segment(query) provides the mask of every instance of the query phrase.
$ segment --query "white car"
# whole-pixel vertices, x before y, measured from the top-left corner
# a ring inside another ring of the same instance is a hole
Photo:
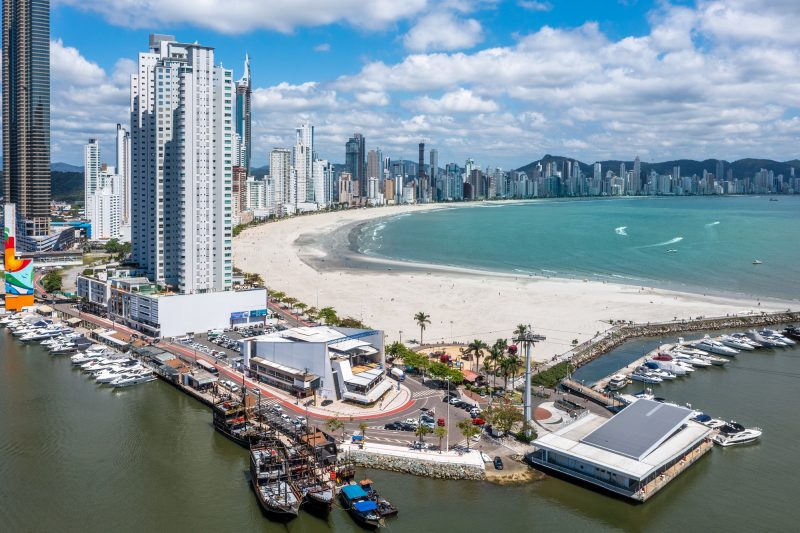
[[[290,421],[290,417],[286,414],[285,413],[281,413],[280,417],[284,420],[286,421]]]
[[[282,406],[278,404],[276,404],[272,406],[272,410],[275,412],[282,412],[283,410]]]
[[[307,419],[303,416],[299,415],[296,417],[296,421],[302,424],[307,424]]]

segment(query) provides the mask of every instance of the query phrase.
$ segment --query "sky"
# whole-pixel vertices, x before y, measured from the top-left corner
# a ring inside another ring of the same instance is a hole
[[[92,136],[101,139],[102,160],[113,161],[115,123],[129,123],[129,76],[136,68],[137,53],[147,50],[149,33],[173,34],[182,42],[198,42],[216,48],[216,59],[241,77],[245,52],[251,56],[253,87],[253,165],[264,165],[272,148],[293,145],[295,127],[304,121],[314,124],[318,157],[343,163],[345,142],[354,131],[365,134],[368,149],[379,147],[391,158],[416,159],[418,141],[438,149],[440,165],[471,158],[484,167],[517,168],[546,154],[571,156],[587,163],[602,159],[654,160],[763,157],[782,161],[797,158],[797,133],[800,122],[800,1],[796,0],[440,0],[53,0],[51,25],[52,107],[52,160],[82,165],[84,143]]]

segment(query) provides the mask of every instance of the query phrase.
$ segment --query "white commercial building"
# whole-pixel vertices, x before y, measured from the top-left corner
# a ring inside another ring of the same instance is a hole
[[[241,344],[244,363],[253,378],[301,397],[312,395],[331,400],[345,400],[363,404],[373,404],[394,386],[386,379],[384,345],[384,335],[382,331],[322,326],[312,327],[300,327],[242,340]]]
[[[195,294],[177,294],[163,291],[161,286],[151,283],[146,277],[127,276],[115,277],[105,280],[98,276],[81,276],[77,280],[78,296],[86,299],[94,308],[104,311],[109,319],[153,337],[173,337],[191,333],[243,325],[264,324],[268,313],[266,305],[267,289],[256,289],[241,291],[230,291]]]
[[[232,287],[232,150],[234,102],[232,71],[214,64],[214,49],[200,44],[178,43],[173,36],[150,35],[150,50],[139,54],[137,72],[131,78],[131,228],[133,260],[146,271],[148,278],[185,294],[227,291]]]
[[[609,419],[589,414],[554,432],[543,436],[533,442],[535,450],[527,459],[547,470],[594,485],[623,496],[642,501],[663,485],[668,476],[674,476],[679,467],[703,454],[708,448],[711,429],[691,420],[694,412],[684,407],[648,400],[638,400]]]

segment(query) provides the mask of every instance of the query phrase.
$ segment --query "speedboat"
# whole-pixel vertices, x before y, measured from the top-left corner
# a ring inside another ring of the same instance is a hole
[[[739,353],[739,351],[712,339],[706,335],[703,339],[694,344],[695,347],[715,354],[729,356],[734,356]]]
[[[765,337],[782,342],[787,345],[793,345],[797,344],[795,340],[789,338],[783,335],[779,332],[774,330],[764,328],[758,333]]]
[[[619,390],[625,387],[628,383],[628,377],[623,374],[616,374],[611,376],[608,383],[607,388],[612,391]]]
[[[653,361],[646,361],[643,366],[639,367],[640,371],[647,372],[660,378],[665,381],[671,380],[675,379],[676,375],[666,370],[661,368],[657,362]]]
[[[50,346],[50,352],[54,355],[58,355],[70,353],[77,351],[77,346],[70,342],[66,342],[61,344],[57,344]]]
[[[665,370],[677,376],[684,376],[693,370],[690,365],[688,367],[681,365],[670,356],[665,354],[660,354],[651,359],[663,370]]]
[[[121,376],[110,382],[113,387],[123,387],[135,385],[152,381],[156,379],[152,372],[148,370],[136,371]]]
[[[125,367],[126,366],[119,366],[111,367],[102,371],[95,376],[95,380],[99,383],[110,383],[126,374],[132,375],[132,373],[144,370],[146,369],[137,363],[137,365]]]
[[[712,438],[714,442],[722,446],[728,446],[753,442],[759,439],[763,431],[759,428],[744,428],[741,424],[731,421],[726,424],[719,429],[719,433]]]
[[[712,363],[703,358],[697,357],[679,352],[673,352],[673,356],[676,362],[681,362],[689,364],[694,367],[704,368],[711,366]]]
[[[754,330],[752,330],[747,333],[753,340],[764,346],[771,347],[783,347],[787,346],[787,344],[777,339],[770,337],[766,337]]]
[[[792,325],[788,325],[783,331],[783,335],[786,337],[798,340],[800,340],[800,329]]]
[[[729,335],[729,336],[749,344],[757,349],[764,346],[746,334],[744,333],[733,333]]]
[[[654,375],[649,372],[644,372],[638,369],[630,374],[630,379],[641,382],[646,383],[652,384],[661,383],[663,380],[659,377]]]
[[[712,429],[717,429],[722,427],[726,425],[726,422],[724,420],[712,418],[711,416],[704,413],[700,413],[695,416],[691,419]]]
[[[757,259],[756,259],[751,263],[754,265],[759,265],[763,263],[763,262]]]
[[[734,348],[739,350],[750,351],[754,350],[756,348],[751,344],[749,343],[729,335],[723,335],[718,338],[718,341],[729,347]]]

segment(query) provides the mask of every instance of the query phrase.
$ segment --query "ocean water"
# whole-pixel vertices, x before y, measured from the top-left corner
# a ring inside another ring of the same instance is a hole
[[[800,299],[800,197],[779,197],[777,201],[762,197],[708,197],[636,198],[490,203],[402,215],[374,221],[362,227],[357,240],[361,253],[392,259],[533,275],[601,280],[698,292]]]

